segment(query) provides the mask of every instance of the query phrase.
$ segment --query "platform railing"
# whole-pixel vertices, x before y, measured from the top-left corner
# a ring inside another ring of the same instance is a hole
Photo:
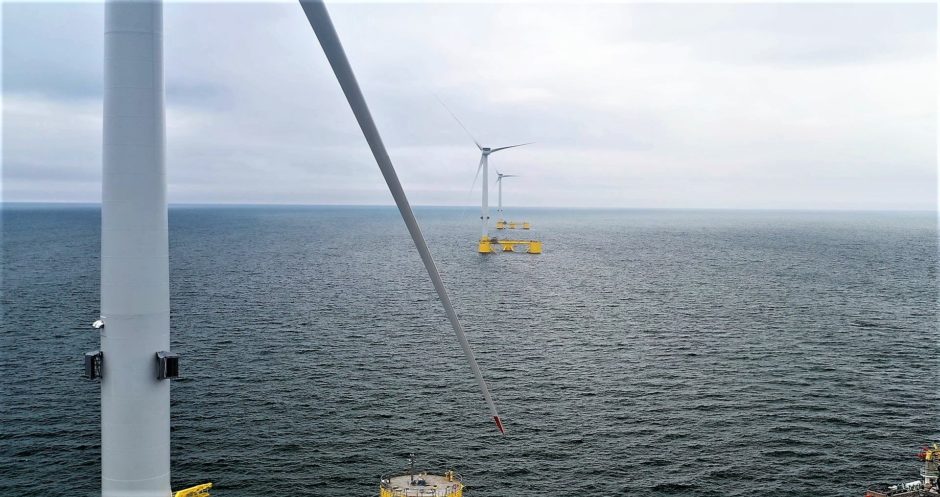
[[[413,487],[409,488],[395,487],[391,485],[391,476],[384,476],[381,478],[380,493],[380,497],[462,497],[462,492],[464,487],[461,476],[453,470],[444,474],[448,478],[448,482],[444,485],[431,485],[423,487]]]
[[[458,485],[454,485],[450,488],[432,487],[413,489],[391,488],[380,488],[380,497],[462,497],[462,486]]]

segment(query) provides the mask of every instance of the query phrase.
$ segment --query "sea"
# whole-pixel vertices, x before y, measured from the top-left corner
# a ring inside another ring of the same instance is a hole
[[[172,385],[172,481],[175,489],[212,481],[214,497],[285,496],[376,497],[380,475],[405,471],[412,452],[418,469],[460,472],[473,497],[700,496],[862,497],[868,483],[917,480],[919,447],[939,440],[938,223],[934,212],[829,212],[797,211],[509,209],[507,218],[531,221],[533,228],[498,235],[543,240],[543,253],[476,254],[480,220],[473,209],[418,207],[416,213],[508,430],[499,435],[396,208],[390,207],[306,206],[171,206],[169,210],[172,349],[182,355],[182,377]],[[2,339],[0,343],[0,496],[91,496],[100,494],[100,385],[82,378],[82,354],[98,348],[99,285],[100,211],[97,205],[5,204],[2,209]]]

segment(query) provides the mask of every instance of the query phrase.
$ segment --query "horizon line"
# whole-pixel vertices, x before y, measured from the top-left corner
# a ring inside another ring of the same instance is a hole
[[[803,212],[909,212],[938,213],[938,208],[929,209],[919,208],[835,208],[807,207],[803,208],[793,207],[656,207],[596,206],[509,206],[513,209],[552,210],[607,210],[611,211],[632,210],[673,211],[780,211]],[[167,202],[168,208],[173,207],[325,207],[374,208],[379,207],[396,208],[395,204],[338,204],[255,202]],[[7,206],[100,206],[102,202],[46,201],[0,201],[0,207]],[[478,204],[461,205],[413,204],[412,207],[429,208],[443,208],[464,209],[478,207]]]

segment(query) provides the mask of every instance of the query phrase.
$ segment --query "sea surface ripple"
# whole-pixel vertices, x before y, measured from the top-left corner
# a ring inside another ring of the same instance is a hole
[[[545,253],[476,255],[477,224],[459,209],[418,208],[418,216],[505,421],[509,434],[499,436],[396,209],[383,207],[178,207],[170,208],[172,344],[182,356],[183,378],[172,387],[172,473],[174,489],[212,480],[215,496],[375,496],[379,474],[405,469],[407,453],[418,453],[418,466],[461,471],[475,496],[861,496],[868,482],[916,480],[918,446],[938,438],[938,237],[934,213],[619,210],[516,210],[537,228],[515,236],[539,236]],[[99,384],[81,379],[82,352],[98,348],[98,335],[89,325],[98,317],[100,212],[97,207],[9,206],[3,207],[3,325],[0,358],[0,496],[91,496],[100,493]]]

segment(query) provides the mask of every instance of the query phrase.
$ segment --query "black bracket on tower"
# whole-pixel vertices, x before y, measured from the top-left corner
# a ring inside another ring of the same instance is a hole
[[[161,351],[156,353],[157,369],[157,380],[174,379],[179,379],[179,354],[166,351]]]
[[[84,353],[84,377],[92,380],[101,378],[101,370],[103,359],[103,353],[99,350],[88,352]]]

